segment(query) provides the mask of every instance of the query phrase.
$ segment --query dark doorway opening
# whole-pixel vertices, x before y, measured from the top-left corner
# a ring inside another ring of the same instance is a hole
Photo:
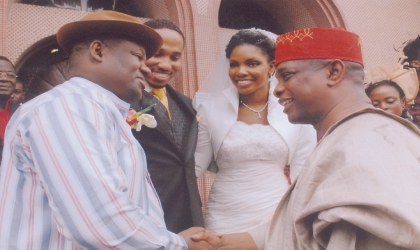
[[[17,62],[16,67],[19,80],[25,85],[26,92],[25,101],[27,101],[51,89],[55,86],[62,83],[68,79],[68,57],[65,52],[61,50],[54,36],[50,36],[36,43],[25,52]]]
[[[139,17],[152,18],[149,12],[144,10],[138,2],[134,0],[22,0],[21,3],[24,4],[30,4],[34,5],[50,7],[71,9],[85,11],[111,10],[112,10]]]
[[[235,29],[258,28],[273,32],[274,33],[279,34],[283,33],[283,31],[279,24],[276,22],[276,18],[262,5],[261,1],[257,0],[222,0],[220,4],[218,17],[219,21],[219,26],[223,28]]]

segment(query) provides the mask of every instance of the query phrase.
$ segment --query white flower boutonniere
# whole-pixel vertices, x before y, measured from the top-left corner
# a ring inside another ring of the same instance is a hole
[[[145,113],[151,110],[156,104],[153,104],[148,107],[138,112],[137,113],[134,109],[130,109],[127,116],[126,121],[130,126],[131,128],[137,130],[135,131],[140,131],[142,126],[143,125],[144,125],[150,128],[154,128],[158,125],[153,115],[147,114]]]

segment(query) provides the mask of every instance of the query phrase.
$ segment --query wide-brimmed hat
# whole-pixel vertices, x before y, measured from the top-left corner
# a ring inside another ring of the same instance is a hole
[[[347,31],[342,28],[308,28],[306,29],[293,31],[278,36],[276,43],[276,65],[286,61],[306,59],[341,59],[339,60],[354,62],[363,65],[362,52],[360,40],[359,36],[357,34]]]
[[[57,41],[60,46],[66,53],[70,54],[71,50],[74,45],[83,41],[88,38],[93,38],[96,36],[108,36],[118,38],[126,39],[139,44],[145,48],[147,58],[152,57],[162,45],[162,38],[155,30],[145,25],[136,17],[113,11],[100,11],[90,13],[78,21],[66,24],[60,28],[56,35]]]

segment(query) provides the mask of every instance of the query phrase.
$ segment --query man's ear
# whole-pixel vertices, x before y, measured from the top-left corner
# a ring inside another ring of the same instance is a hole
[[[103,54],[105,47],[105,45],[99,40],[96,40],[92,41],[89,47],[90,56],[95,60],[99,62],[102,62],[103,58]]]
[[[343,62],[340,60],[336,59],[332,61],[327,67],[328,73],[327,71],[328,85],[330,87],[334,86],[341,82],[344,77],[345,73],[345,66]]]

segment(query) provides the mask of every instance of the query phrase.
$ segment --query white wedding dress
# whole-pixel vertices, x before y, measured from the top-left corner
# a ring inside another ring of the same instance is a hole
[[[288,153],[287,145],[281,136],[269,125],[254,124],[250,125],[237,121],[224,140],[218,153],[217,162],[219,169],[210,192],[205,213],[205,224],[207,229],[211,229],[219,233],[233,233],[246,232],[270,220],[281,198],[289,187],[289,183],[284,173],[284,168],[287,163]]]

